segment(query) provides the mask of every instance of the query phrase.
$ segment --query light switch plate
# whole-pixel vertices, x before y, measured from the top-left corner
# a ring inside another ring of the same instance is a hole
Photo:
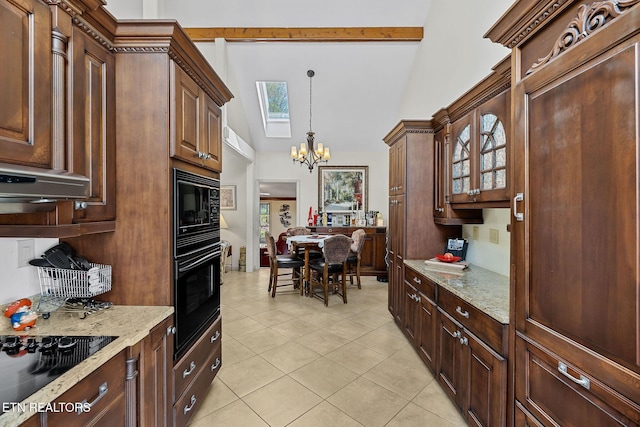
[[[29,266],[29,261],[35,258],[35,244],[34,239],[25,239],[17,241],[18,250],[17,248],[18,260],[18,268],[26,267]]]
[[[493,243],[498,244],[499,242],[499,230],[497,229],[491,229],[489,230],[489,234],[490,242]]]
[[[478,240],[479,238],[479,227],[477,226],[473,226],[472,232],[473,234],[473,240]]]

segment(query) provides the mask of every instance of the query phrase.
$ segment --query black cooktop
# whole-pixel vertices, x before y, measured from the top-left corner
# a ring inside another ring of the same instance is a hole
[[[1,349],[0,354],[0,370],[3,374],[3,379],[0,383],[0,402],[7,403],[19,403],[82,361],[106,346],[117,338],[112,336],[0,336]],[[7,409],[3,404],[2,413]]]

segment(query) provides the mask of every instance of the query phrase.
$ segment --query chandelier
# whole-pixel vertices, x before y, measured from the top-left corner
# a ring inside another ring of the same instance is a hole
[[[309,132],[307,132],[307,143],[301,142],[299,152],[296,148],[296,146],[292,146],[290,155],[294,163],[298,162],[302,165],[306,165],[311,173],[316,164],[327,162],[330,158],[330,151],[328,147],[323,147],[323,143],[319,143],[316,149],[314,145],[315,139],[311,124],[312,114],[312,78],[316,73],[312,70],[308,70],[307,75],[309,78],[310,105]]]

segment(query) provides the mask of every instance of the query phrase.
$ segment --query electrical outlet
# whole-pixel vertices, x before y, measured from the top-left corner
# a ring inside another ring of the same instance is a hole
[[[473,236],[473,240],[479,240],[479,227],[477,226],[473,226],[472,232]]]
[[[489,230],[489,234],[490,242],[493,243],[498,244],[499,242],[499,230],[497,229],[491,229]]]
[[[33,239],[26,239],[24,240],[20,240],[17,242],[18,248],[18,268],[25,267],[29,266],[29,261],[35,258],[35,243]]]

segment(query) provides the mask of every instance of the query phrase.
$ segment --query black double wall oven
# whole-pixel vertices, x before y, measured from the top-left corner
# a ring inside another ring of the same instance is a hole
[[[220,244],[219,197],[220,184],[219,180],[174,168],[173,172],[174,192],[174,293],[175,323],[176,329],[174,359],[178,359],[185,353],[201,334],[218,317],[220,310],[220,264],[221,249]]]

